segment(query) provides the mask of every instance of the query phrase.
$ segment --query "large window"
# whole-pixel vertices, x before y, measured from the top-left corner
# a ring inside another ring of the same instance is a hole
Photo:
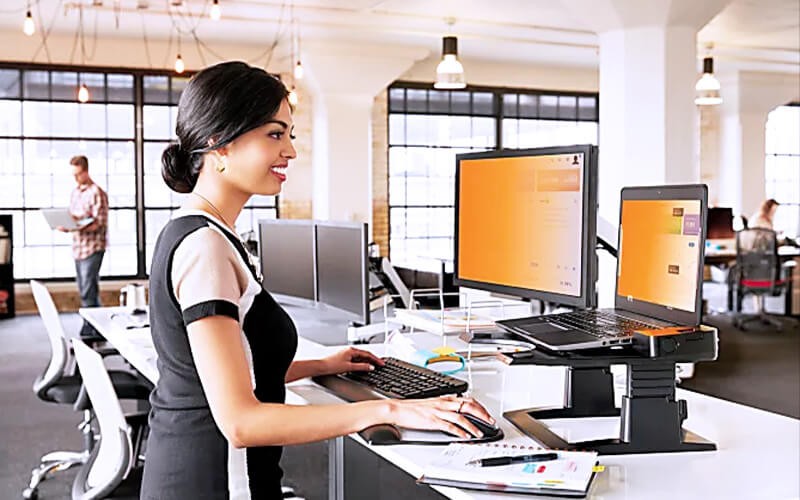
[[[779,107],[769,113],[766,128],[765,194],[767,198],[774,198],[781,203],[776,213],[774,224],[775,229],[784,232],[787,236],[794,237],[800,235],[800,104]]]
[[[498,149],[597,143],[597,94],[568,94],[488,88],[457,91],[432,90],[423,85],[400,82],[389,88],[389,180],[390,256],[394,265],[437,272],[442,262],[449,263],[453,257],[455,155],[462,152]]]
[[[0,213],[10,213],[14,216],[15,278],[21,280],[36,278],[72,278],[75,272],[71,251],[71,235],[51,230],[40,213],[40,208],[68,206],[71,192],[75,185],[68,160],[79,153],[88,157],[90,176],[109,196],[109,244],[100,272],[101,276],[144,277],[149,266],[156,237],[174,209],[180,205],[182,197],[171,192],[160,178],[160,153],[173,137],[177,102],[188,78],[150,72],[96,70],[83,68],[0,65]],[[262,218],[276,217],[276,200],[272,197],[258,197],[250,202],[237,222],[237,231],[247,232]],[[88,103],[77,102],[77,87],[84,82],[91,91]],[[142,123],[136,127],[136,116],[140,113]],[[137,186],[144,186],[140,194]]]

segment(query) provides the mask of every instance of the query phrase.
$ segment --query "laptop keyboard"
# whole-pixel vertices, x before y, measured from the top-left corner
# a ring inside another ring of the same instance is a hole
[[[632,335],[634,330],[643,329],[653,329],[660,328],[660,326],[631,319],[620,315],[612,311],[594,310],[584,310],[545,316],[548,322],[567,328],[579,329],[597,337],[628,337]]]

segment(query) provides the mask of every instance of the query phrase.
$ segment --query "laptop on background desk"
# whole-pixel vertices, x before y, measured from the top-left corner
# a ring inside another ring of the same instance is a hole
[[[617,263],[615,305],[613,309],[585,309],[567,313],[498,321],[497,325],[538,345],[554,351],[588,349],[630,344],[634,330],[659,328],[682,325],[700,325],[702,311],[702,280],[707,210],[707,187],[703,185],[676,185],[672,186],[636,187],[624,188],[621,193],[619,235],[619,255]]]

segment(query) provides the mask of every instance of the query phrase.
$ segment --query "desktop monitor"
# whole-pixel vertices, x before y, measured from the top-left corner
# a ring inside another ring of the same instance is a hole
[[[264,219],[259,221],[259,239],[261,267],[264,278],[264,286],[271,293],[314,301],[316,296],[315,266],[314,220],[296,220]]]
[[[707,239],[730,239],[735,238],[735,232],[733,226],[733,212],[731,207],[710,207],[708,210]]]
[[[316,231],[317,300],[321,302],[355,315],[360,323],[368,324],[370,319],[368,287],[368,232],[366,223],[351,223],[317,222]]]
[[[456,212],[454,284],[522,297],[548,301],[574,307],[593,307],[596,303],[596,269],[597,147],[589,145],[458,154],[456,158]]]

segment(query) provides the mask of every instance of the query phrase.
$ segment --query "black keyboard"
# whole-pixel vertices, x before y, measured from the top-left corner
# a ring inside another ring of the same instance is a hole
[[[632,335],[634,330],[660,328],[660,326],[631,319],[611,311],[601,310],[583,310],[546,316],[548,322],[568,328],[578,329],[599,337],[628,337]]]
[[[314,377],[314,381],[327,388],[341,397],[350,401],[357,401],[369,399],[375,399],[375,395],[369,393],[377,393],[392,399],[417,399],[452,394],[461,394],[469,388],[467,382],[432,370],[390,357],[383,358],[385,365],[368,372],[350,372],[345,374],[330,376]]]

